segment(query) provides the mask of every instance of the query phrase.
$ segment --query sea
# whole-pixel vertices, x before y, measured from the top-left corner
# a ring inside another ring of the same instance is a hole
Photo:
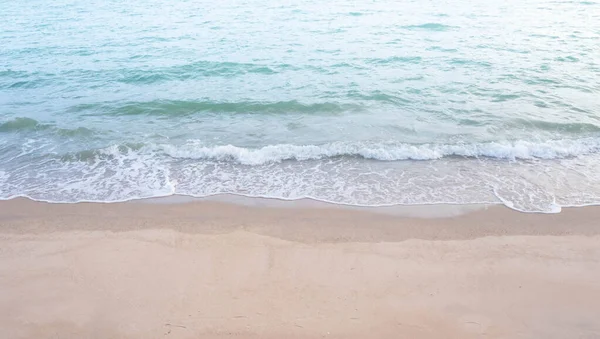
[[[462,0],[218,0],[55,0],[0,1],[0,199],[23,197],[56,203],[109,202],[177,195],[204,197],[225,194],[292,200],[308,198],[343,205],[376,206],[436,204],[502,204],[522,212],[556,213],[564,207],[600,204],[600,1],[509,0],[504,1]]]

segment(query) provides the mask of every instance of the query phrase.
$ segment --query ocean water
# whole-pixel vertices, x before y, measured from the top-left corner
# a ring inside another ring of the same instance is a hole
[[[310,198],[342,204],[373,206],[402,204],[497,203],[525,212],[558,212],[561,207],[600,204],[600,2],[535,0],[481,1],[352,0],[312,1],[98,0],[0,1],[0,200],[21,196],[53,202],[101,201],[109,202],[177,194],[203,196],[225,193],[285,199]]]

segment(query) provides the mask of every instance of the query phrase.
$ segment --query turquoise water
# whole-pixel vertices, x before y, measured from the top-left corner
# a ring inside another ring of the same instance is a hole
[[[312,198],[336,203],[358,205],[502,203],[521,211],[555,212],[564,206],[600,204],[600,2],[591,1],[407,1],[217,1],[44,1],[0,2],[0,199],[22,196],[55,202],[116,201],[176,194],[199,196],[227,193],[287,199]]]

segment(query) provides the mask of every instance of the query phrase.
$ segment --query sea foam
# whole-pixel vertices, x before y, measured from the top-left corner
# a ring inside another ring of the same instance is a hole
[[[454,156],[474,158],[481,157],[512,160],[521,159],[557,159],[595,153],[600,150],[600,138],[586,138],[584,139],[572,139],[552,140],[541,142],[523,140],[481,143],[445,144],[420,144],[359,142],[349,143],[340,142],[321,145],[294,145],[288,144],[270,145],[258,148],[247,148],[230,145],[206,146],[200,141],[191,141],[184,145],[163,145],[159,147],[169,156],[177,158],[201,159],[225,161],[231,161],[246,165],[259,165],[272,162],[279,162],[287,160],[313,160],[343,156],[352,156],[384,161],[415,160],[432,160]]]

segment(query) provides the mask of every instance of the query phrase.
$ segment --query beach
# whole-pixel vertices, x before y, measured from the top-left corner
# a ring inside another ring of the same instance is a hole
[[[0,1],[0,293],[0,339],[137,338],[393,339],[398,338],[600,338],[600,1],[424,1],[420,0],[242,1],[50,1]]]
[[[274,204],[244,204],[215,200],[168,203],[52,204],[16,199],[0,202],[0,338],[519,338],[600,338],[600,239],[597,221],[600,217],[599,207],[567,208],[558,214],[532,214],[515,212],[503,206],[481,206],[461,211],[447,206],[405,207],[405,211],[421,211],[418,215],[293,202]]]

